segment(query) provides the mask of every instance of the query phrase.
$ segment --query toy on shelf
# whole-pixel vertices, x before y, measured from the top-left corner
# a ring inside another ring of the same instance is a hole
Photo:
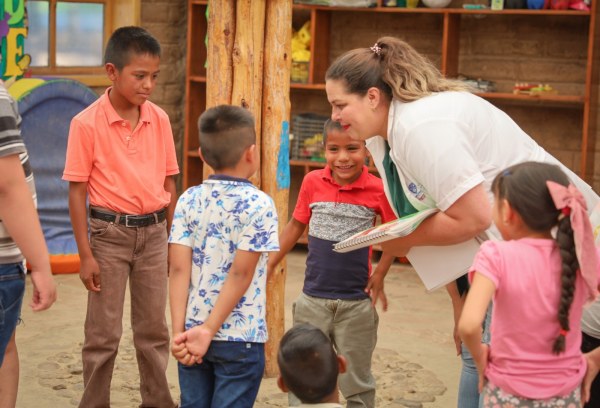
[[[477,91],[486,93],[495,92],[496,89],[494,81],[485,80],[480,78],[472,78],[461,75],[457,78],[463,81],[470,86],[476,89]]]
[[[520,83],[516,83],[513,89],[513,94],[526,95],[533,95],[554,94],[559,93],[548,84],[540,84]]]
[[[310,30],[310,19],[297,31],[293,32],[291,41],[292,53],[291,82],[300,83],[307,83],[309,74],[309,62],[311,57],[310,44],[311,37]]]

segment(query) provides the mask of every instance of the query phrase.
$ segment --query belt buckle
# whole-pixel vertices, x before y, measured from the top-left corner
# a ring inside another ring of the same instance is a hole
[[[137,227],[134,225],[129,225],[129,223],[130,215],[125,215],[125,226],[129,228],[133,227]]]

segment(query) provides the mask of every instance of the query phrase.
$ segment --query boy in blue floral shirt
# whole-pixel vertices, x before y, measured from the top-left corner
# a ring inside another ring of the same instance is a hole
[[[204,111],[199,120],[200,156],[217,172],[200,185],[189,189],[179,198],[174,215],[169,243],[170,277],[170,301],[173,336],[171,351],[178,361],[179,379],[181,394],[181,408],[194,407],[253,407],[264,370],[264,344],[267,339],[265,312],[266,270],[267,252],[279,250],[277,214],[272,199],[247,180],[258,170],[259,161],[253,116],[241,107],[222,105]]]

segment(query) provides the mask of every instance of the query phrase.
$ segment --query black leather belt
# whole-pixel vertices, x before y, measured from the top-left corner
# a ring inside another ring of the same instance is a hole
[[[118,225],[123,225],[127,227],[143,227],[163,222],[166,218],[166,208],[153,213],[140,215],[117,214],[91,208],[90,211],[90,217],[93,218],[109,222],[117,223],[118,218]]]

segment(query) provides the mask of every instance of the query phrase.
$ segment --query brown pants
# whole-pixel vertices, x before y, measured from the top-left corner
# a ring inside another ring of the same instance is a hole
[[[131,298],[131,322],[140,378],[141,407],[172,408],[175,404],[170,394],[166,376],[166,370],[169,357],[169,334],[165,314],[167,294],[167,239],[166,222],[138,228],[131,228],[95,219],[90,219],[90,246],[100,269],[101,292],[89,292],[85,328],[85,339],[82,352],[84,385],[84,390],[79,408],[110,408],[110,388],[114,365],[122,332],[123,307],[127,283],[129,279]]]

